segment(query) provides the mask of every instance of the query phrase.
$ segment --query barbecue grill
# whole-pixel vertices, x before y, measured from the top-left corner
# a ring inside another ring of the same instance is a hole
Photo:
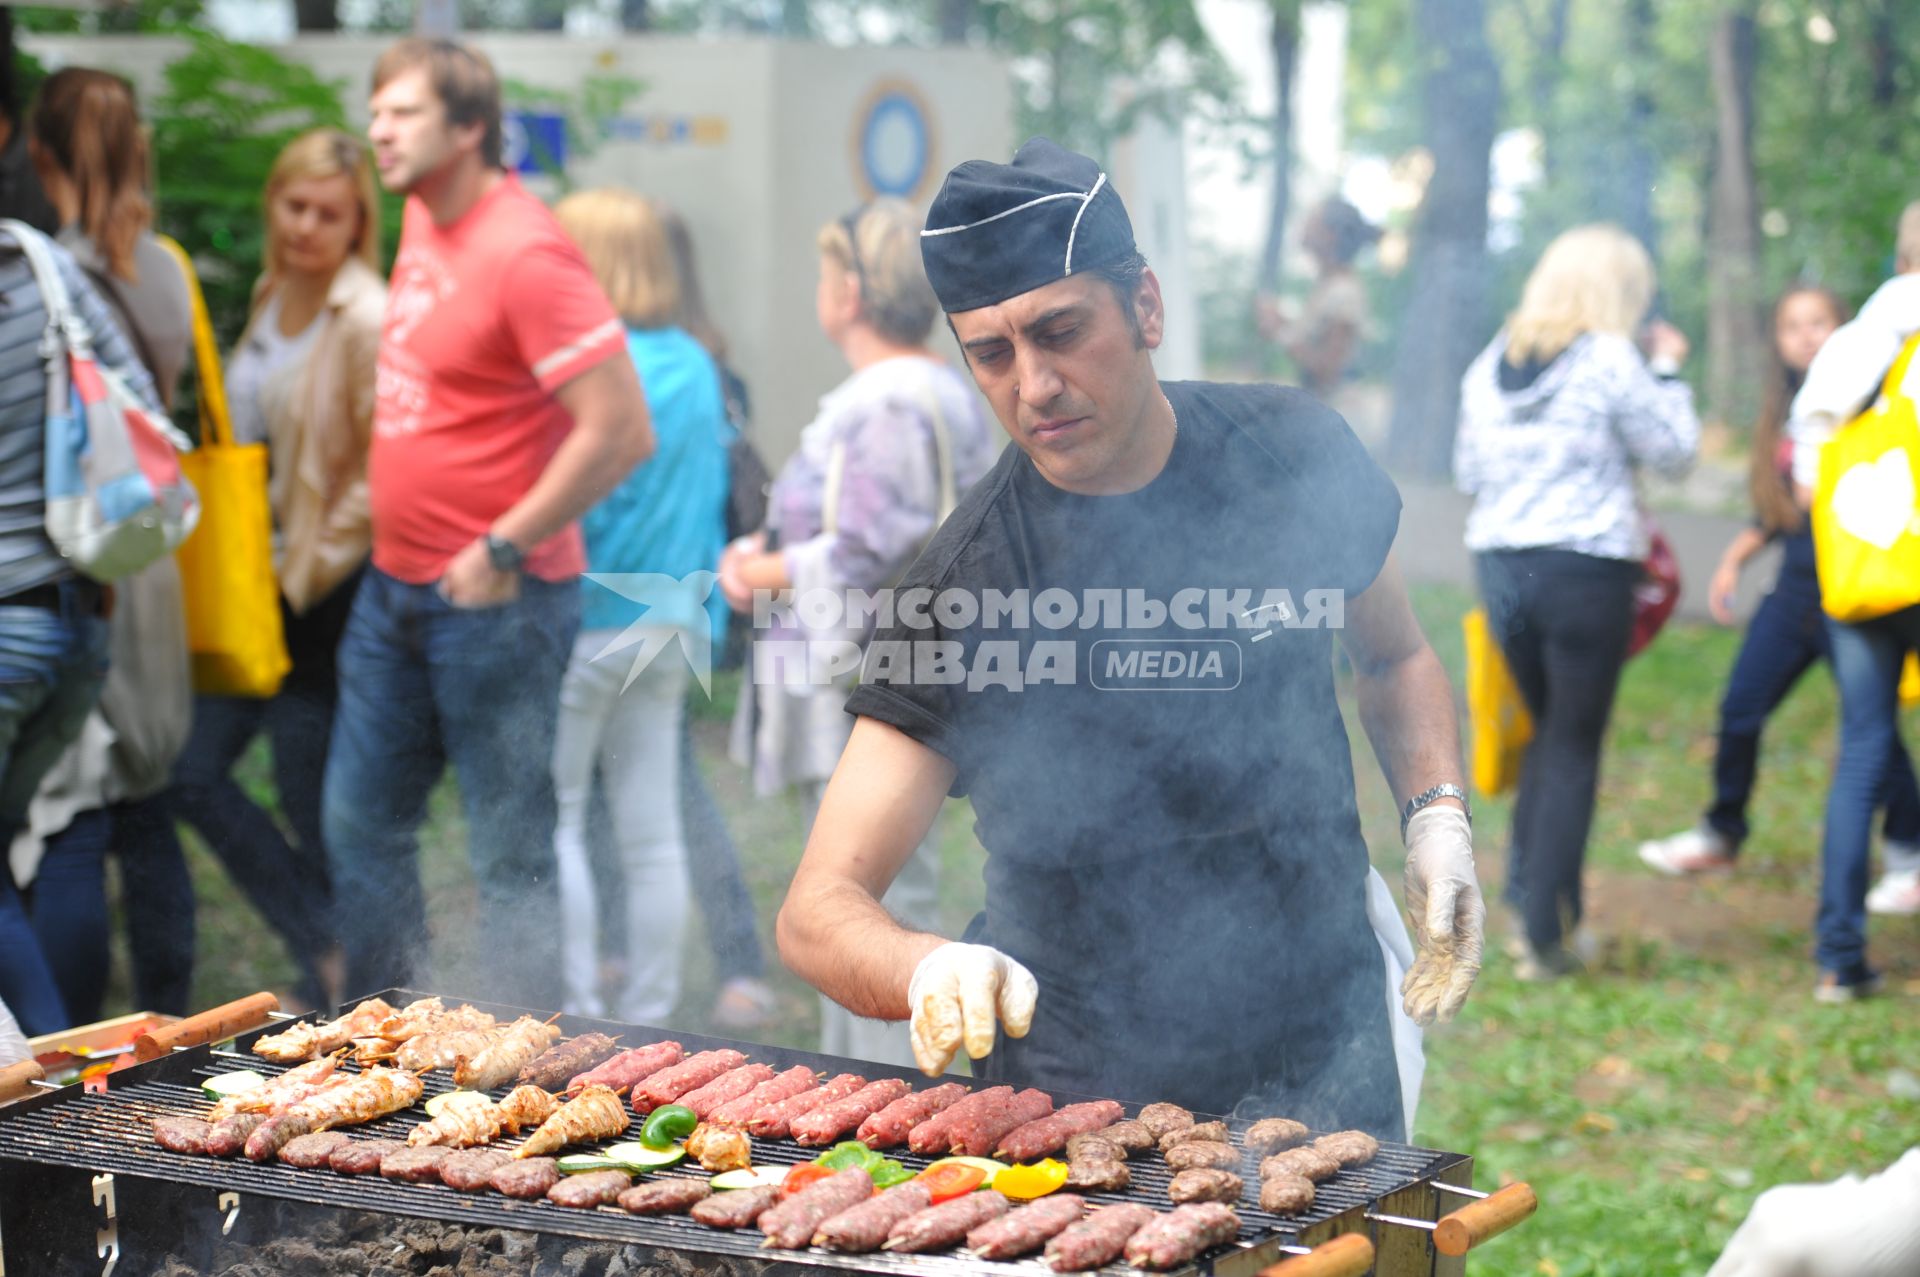
[[[900,1255],[761,1250],[758,1231],[720,1232],[681,1216],[635,1216],[614,1208],[583,1210],[393,1180],[175,1153],[155,1144],[151,1120],[160,1115],[200,1115],[208,1105],[199,1085],[208,1076],[247,1066],[269,1075],[283,1069],[249,1053],[252,1040],[285,1024],[264,1024],[272,998],[260,994],[136,1040],[143,1063],[111,1075],[104,1094],[73,1086],[43,1091],[0,1111],[0,1275],[149,1272],[184,1238],[217,1254],[224,1238],[241,1259],[253,1220],[280,1220],[290,1203],[592,1240],[620,1246],[645,1265],[771,1277],[800,1265],[911,1277],[1052,1277],[1037,1258],[1011,1263],[976,1260],[961,1254]],[[1320,1184],[1314,1209],[1301,1216],[1274,1217],[1242,1199],[1240,1236],[1176,1273],[1176,1277],[1323,1277],[1371,1272],[1381,1277],[1452,1277],[1464,1273],[1466,1249],[1521,1220],[1534,1208],[1531,1191],[1519,1184],[1475,1202],[1471,1156],[1383,1142],[1377,1159]],[[605,1031],[629,1047],[671,1036],[693,1051],[731,1046],[779,1070],[804,1064],[818,1071],[925,1080],[907,1071],[819,1054],[571,1016],[559,1016],[565,1034]],[[1170,1169],[1155,1157],[1132,1160],[1133,1185],[1125,1194],[1087,1194],[1096,1203],[1131,1199],[1165,1211]],[[754,1141],[755,1164],[797,1163],[814,1154],[788,1141]],[[356,1136],[401,1137],[423,1117],[416,1108],[352,1130]],[[408,989],[379,994],[396,1007],[427,995]],[[475,1001],[504,1020],[536,1011]],[[452,1088],[445,1071],[426,1077],[429,1095]],[[931,1161],[903,1149],[888,1151],[916,1170]],[[207,1045],[251,1023],[229,1048]],[[691,1163],[659,1174],[701,1176]],[[1058,1105],[1086,1098],[1056,1092]]]

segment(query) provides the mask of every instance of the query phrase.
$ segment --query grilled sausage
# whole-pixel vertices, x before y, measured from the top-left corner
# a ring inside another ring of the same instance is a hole
[[[291,1112],[270,1118],[255,1129],[246,1139],[243,1150],[244,1156],[250,1160],[260,1162],[273,1160],[280,1149],[293,1139],[310,1132],[311,1126],[305,1117]]]
[[[1257,1157],[1264,1158],[1278,1152],[1306,1143],[1310,1138],[1308,1128],[1302,1123],[1286,1118],[1267,1118],[1255,1122],[1246,1130],[1243,1140],[1245,1147]]]
[[[633,1089],[631,1105],[635,1113],[644,1115],[659,1107],[678,1101],[680,1097],[694,1091],[733,1069],[746,1063],[746,1056],[737,1050],[719,1049],[698,1053],[652,1075]]]
[[[269,1119],[264,1113],[241,1113],[224,1118],[214,1123],[206,1142],[205,1152],[211,1156],[232,1157],[241,1153],[252,1134]]]
[[[483,1147],[453,1151],[440,1163],[438,1171],[441,1182],[453,1189],[464,1192],[481,1192],[488,1188],[493,1173],[513,1160],[505,1150]]]
[[[1302,1146],[1275,1154],[1263,1160],[1260,1169],[1261,1178],[1265,1179],[1280,1175],[1297,1175],[1315,1183],[1335,1175],[1341,1168],[1338,1161],[1324,1152],[1309,1146]]]
[[[1323,1136],[1314,1141],[1313,1147],[1338,1161],[1343,1168],[1355,1167],[1372,1160],[1379,1152],[1380,1145],[1376,1137],[1356,1129]]]
[[[985,1157],[1013,1130],[1050,1115],[1053,1110],[1051,1097],[1035,1088],[1020,1092],[1001,1105],[985,1107],[956,1120],[950,1127],[952,1153]]]
[[[1136,1203],[1120,1203],[1104,1207],[1070,1225],[1047,1243],[1045,1254],[1049,1266],[1056,1272],[1086,1271],[1103,1267],[1121,1254],[1133,1234],[1155,1218],[1155,1211]]]
[[[1162,1136],[1158,1143],[1159,1150],[1163,1153],[1180,1144],[1192,1141],[1205,1141],[1225,1144],[1230,1142],[1230,1135],[1224,1122],[1212,1121],[1175,1129]]]
[[[440,1165],[454,1150],[442,1145],[408,1146],[388,1154],[381,1159],[380,1175],[385,1178],[417,1183],[436,1182],[440,1179]]]
[[[1310,1209],[1315,1201],[1315,1189],[1312,1181],[1298,1175],[1280,1174],[1265,1179],[1262,1184],[1259,1199],[1261,1209],[1277,1215],[1288,1215],[1302,1213]]]
[[[335,1173],[358,1175],[377,1173],[384,1155],[407,1146],[404,1141],[393,1139],[352,1141],[335,1149],[329,1159],[328,1165]]]
[[[152,1126],[156,1142],[163,1148],[176,1152],[203,1155],[208,1152],[208,1142],[214,1130],[213,1124],[199,1118],[168,1115],[154,1117]]]
[[[1070,1161],[1085,1157],[1119,1161],[1127,1161],[1127,1148],[1109,1138],[1103,1131],[1073,1136],[1066,1143],[1065,1151]]]
[[[693,1205],[690,1213],[693,1219],[705,1226],[722,1229],[736,1229],[751,1226],[778,1201],[778,1189],[773,1187],[757,1187],[714,1194]]]
[[[599,1084],[615,1090],[634,1087],[654,1074],[682,1062],[683,1046],[676,1041],[664,1041],[618,1053],[603,1063],[572,1078],[567,1085],[567,1093],[570,1098],[590,1085]]]
[[[607,1035],[595,1032],[583,1034],[551,1047],[520,1070],[515,1083],[533,1085],[550,1092],[563,1090],[572,1079],[612,1059],[620,1051],[617,1042]]]
[[[963,1240],[977,1227],[1006,1214],[1011,1206],[1010,1201],[997,1191],[977,1191],[922,1210],[893,1225],[885,1242],[885,1250],[904,1253],[920,1253],[945,1249]]]
[[[1013,1097],[1014,1089],[1009,1086],[995,1086],[966,1096],[912,1128],[908,1137],[909,1150],[917,1154],[947,1153],[951,1146],[951,1128],[955,1122],[980,1109],[1003,1105]]]
[[[1147,1125],[1136,1119],[1125,1119],[1101,1130],[1099,1135],[1118,1144],[1130,1153],[1154,1149],[1157,1145],[1157,1137]]]
[[[632,1178],[627,1172],[619,1170],[605,1170],[563,1177],[548,1190],[546,1197],[557,1205],[582,1209],[589,1209],[613,1203],[632,1183]]]
[[[543,1198],[560,1178],[555,1158],[537,1157],[523,1160],[513,1160],[493,1172],[489,1179],[490,1187],[508,1197],[531,1200]]]
[[[758,1085],[741,1097],[718,1107],[704,1119],[713,1125],[741,1128],[760,1110],[814,1089],[818,1083],[818,1076],[807,1066],[796,1066]]]
[[[1082,1217],[1085,1209],[1085,1200],[1071,1193],[1056,1193],[971,1230],[966,1239],[967,1248],[980,1258],[990,1260],[1008,1260],[1017,1258],[1039,1248]]]
[[[856,1074],[843,1073],[816,1087],[768,1105],[756,1111],[745,1123],[745,1129],[756,1138],[778,1139],[788,1135],[792,1121],[816,1108],[856,1093],[866,1085],[866,1079]]]
[[[776,1076],[772,1068],[764,1064],[752,1063],[728,1070],[706,1084],[684,1094],[677,1102],[689,1108],[704,1121],[714,1110],[749,1093],[758,1086]]]
[[[1031,1162],[1058,1152],[1074,1136],[1094,1132],[1121,1120],[1125,1112],[1118,1103],[1110,1100],[1099,1100],[1068,1105],[1048,1116],[1016,1128],[1001,1138],[997,1157],[1010,1162]]]
[[[818,1225],[812,1240],[814,1245],[841,1252],[863,1254],[878,1250],[887,1240],[894,1226],[929,1207],[931,1203],[930,1192],[924,1183],[913,1180],[889,1188],[862,1202],[825,1220]]]
[[[810,1147],[826,1146],[855,1130],[864,1121],[898,1099],[910,1093],[910,1084],[900,1079],[889,1078],[874,1081],[848,1097],[819,1106],[791,1121],[789,1134],[799,1144]]]
[[[1165,1155],[1166,1164],[1176,1172],[1202,1168],[1236,1171],[1241,1166],[1241,1151],[1231,1145],[1202,1140],[1193,1140],[1170,1148]]]
[[[312,1169],[329,1165],[333,1153],[351,1142],[349,1137],[342,1132],[330,1130],[295,1137],[277,1151],[277,1159],[285,1164],[304,1169]]]
[[[1084,1154],[1071,1160],[1065,1187],[1086,1192],[1124,1192],[1131,1186],[1131,1171],[1125,1162],[1114,1158]]]
[[[949,1083],[923,1091],[914,1092],[896,1100],[864,1120],[858,1129],[856,1137],[871,1148],[880,1149],[895,1146],[906,1140],[912,1129],[965,1097],[969,1093],[963,1084]]]
[[[842,1171],[808,1186],[790,1198],[777,1204],[760,1216],[758,1223],[770,1246],[787,1249],[799,1249],[808,1246],[819,1225],[831,1217],[868,1199],[873,1191],[872,1181],[867,1172],[856,1167]]]
[[[631,1213],[647,1215],[683,1213],[712,1194],[707,1180],[681,1179],[662,1179],[636,1185],[619,1193],[616,1199],[618,1205]]]
[[[1192,1112],[1177,1105],[1165,1102],[1150,1104],[1142,1108],[1136,1119],[1150,1131],[1156,1141],[1173,1131],[1193,1126],[1196,1120]]]
[[[1187,1263],[1211,1247],[1230,1241],[1238,1234],[1240,1219],[1232,1209],[1216,1201],[1180,1206],[1169,1214],[1157,1217],[1133,1234],[1126,1244],[1125,1253],[1130,1263],[1137,1267],[1163,1271]]]
[[[1240,1176],[1230,1171],[1210,1168],[1197,1168],[1180,1171],[1170,1182],[1168,1192],[1170,1200],[1177,1204],[1197,1202],[1233,1202],[1238,1200],[1244,1188],[1244,1182]]]

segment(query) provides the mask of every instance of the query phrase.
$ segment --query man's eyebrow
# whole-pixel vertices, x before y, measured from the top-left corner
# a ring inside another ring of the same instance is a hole
[[[1075,302],[1046,311],[1023,327],[1021,332],[1030,338],[1039,336],[1042,331],[1063,318],[1079,318],[1087,308],[1085,303]]]

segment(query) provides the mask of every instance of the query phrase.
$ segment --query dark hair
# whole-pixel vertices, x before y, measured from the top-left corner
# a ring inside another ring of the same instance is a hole
[[[1341,264],[1349,263],[1362,251],[1377,241],[1382,233],[1381,229],[1367,221],[1355,206],[1343,198],[1335,196],[1323,201],[1316,209],[1314,214],[1331,236],[1334,255]]]
[[[484,126],[479,152],[484,163],[497,169],[503,163],[503,135],[501,93],[498,77],[490,61],[477,50],[450,40],[412,37],[386,48],[376,63],[371,84],[375,92],[399,75],[415,68],[425,69],[434,92],[443,104],[449,124],[462,127],[480,124]]]
[[[1106,281],[1118,302],[1134,340],[1136,349],[1144,348],[1145,343],[1135,302],[1137,298],[1142,277],[1148,264],[1143,255],[1135,250],[1113,261],[1090,269],[1092,273]]]
[[[657,201],[656,206],[679,279],[680,305],[675,322],[695,339],[717,363],[724,363],[728,352],[727,339],[710,317],[699,280],[696,256],[689,227],[681,213],[671,205]]]
[[[137,283],[133,259],[135,243],[153,218],[148,193],[148,150],[132,86],[119,76],[92,68],[68,67],[53,74],[41,86],[30,120],[31,135],[44,159],[73,184],[79,203],[78,226],[104,258],[112,275]]]
[[[1753,432],[1749,472],[1749,487],[1757,518],[1768,533],[1793,533],[1804,525],[1804,516],[1790,490],[1781,480],[1778,453],[1793,398],[1804,376],[1787,367],[1780,354],[1777,337],[1778,320],[1786,304],[1796,296],[1813,295],[1825,301],[1837,325],[1850,318],[1847,305],[1834,291],[1820,284],[1794,283],[1781,292],[1770,312],[1767,336],[1767,372],[1761,410]]]

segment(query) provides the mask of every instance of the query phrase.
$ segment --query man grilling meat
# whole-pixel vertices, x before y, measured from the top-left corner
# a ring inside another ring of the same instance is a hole
[[[936,1075],[963,1045],[984,1078],[1135,1101],[1171,1100],[1201,1111],[1286,1114],[1314,1126],[1405,1137],[1382,948],[1368,914],[1369,868],[1333,667],[1335,637],[1349,658],[1360,717],[1405,817],[1407,896],[1419,950],[1401,987],[1406,1014],[1425,1024],[1457,1012],[1479,968],[1484,909],[1474,873],[1451,687],[1413,616],[1390,551],[1401,509],[1397,491],[1334,412],[1291,388],[1157,381],[1151,360],[1166,326],[1159,284],[1138,253],[1122,201],[1095,161],[1035,138],[1007,165],[971,160],[950,172],[922,232],[923,260],[977,383],[1016,445],[958,506],[903,581],[847,708],[858,716],[779,918],[780,949],[792,969],[858,1014],[910,1021],[919,1065]],[[970,796],[986,859],[986,906],[959,943],[900,927],[877,902],[949,794]]]

